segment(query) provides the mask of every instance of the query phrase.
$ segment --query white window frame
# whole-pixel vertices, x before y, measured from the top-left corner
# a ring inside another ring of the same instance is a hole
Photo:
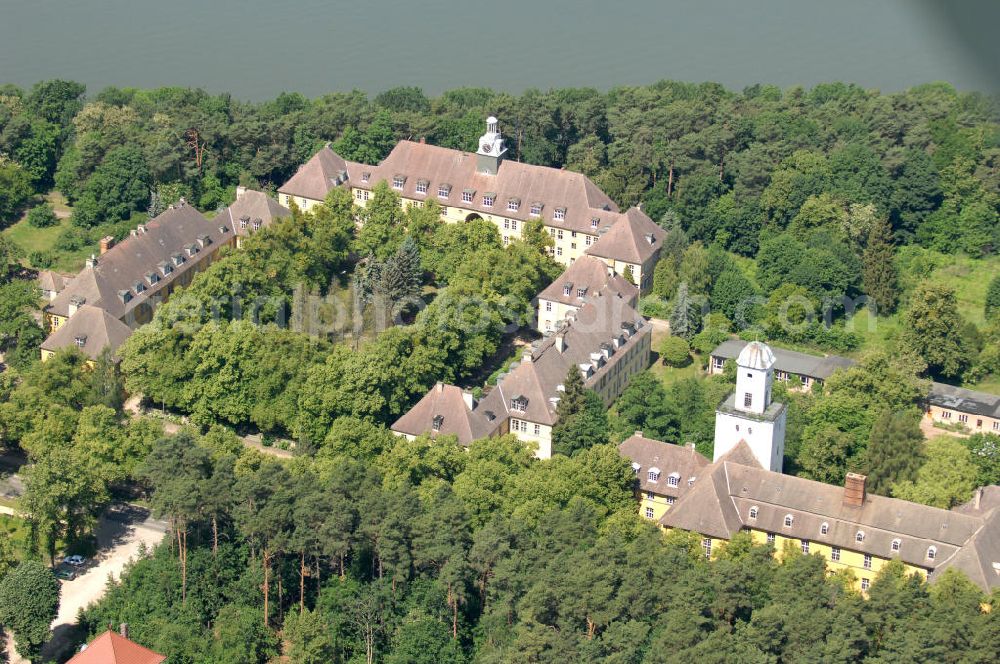
[[[758,506],[752,506],[748,512],[748,518],[751,520],[756,520],[758,517]]]
[[[895,552],[899,552],[901,549],[901,539],[894,539],[891,543],[891,551]]]
[[[872,554],[864,554],[863,563],[863,567],[868,570],[872,569]]]
[[[428,182],[418,181],[415,188],[416,193],[426,194],[429,186]]]
[[[829,531],[829,523],[825,522],[821,524],[821,526],[820,531],[821,535],[827,535]]]
[[[463,203],[473,203],[474,194],[471,192],[467,192],[463,191],[462,198]]]
[[[553,219],[558,221],[565,219],[566,212],[566,208],[556,208],[553,212]]]
[[[789,528],[793,526],[794,520],[794,516],[790,514],[786,514],[784,518],[783,523],[784,523],[784,527]]]
[[[841,551],[840,547],[834,546],[831,549],[831,560],[835,562],[839,562],[841,557]]]
[[[402,190],[405,184],[405,178],[394,176],[392,183],[392,188],[398,190]]]
[[[446,199],[449,197],[451,188],[443,185],[439,185],[438,190],[437,196],[440,198]]]
[[[482,203],[484,207],[488,207],[492,208],[494,204],[495,197],[487,196],[484,195],[482,199]]]
[[[645,510],[645,515],[647,519],[653,519],[654,517],[654,511],[652,507],[646,507]]]

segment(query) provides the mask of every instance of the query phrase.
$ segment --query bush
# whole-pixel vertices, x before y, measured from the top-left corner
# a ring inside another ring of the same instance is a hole
[[[88,233],[80,228],[70,227],[63,230],[56,239],[55,246],[57,250],[70,252],[78,250],[90,244],[90,239]]]
[[[660,349],[661,358],[666,365],[673,367],[679,367],[686,366],[690,361],[689,347],[687,342],[683,338],[675,336],[669,336],[663,342]]]
[[[31,209],[28,213],[27,218],[27,224],[35,228],[47,228],[57,225],[59,221],[52,208],[47,202]]]
[[[29,253],[28,260],[31,266],[37,269],[50,269],[56,260],[52,252],[46,251],[34,251]]]

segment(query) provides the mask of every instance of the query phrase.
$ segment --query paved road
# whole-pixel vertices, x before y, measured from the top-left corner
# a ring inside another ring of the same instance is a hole
[[[141,543],[150,549],[163,539],[168,526],[165,522],[151,517],[146,510],[125,506],[110,509],[101,518],[97,528],[98,553],[83,569],[77,579],[62,582],[59,612],[52,624],[54,637],[44,649],[43,656],[53,657],[66,646],[66,638],[76,620],[79,611],[102,597],[109,577],[119,578],[127,562],[138,554]]]

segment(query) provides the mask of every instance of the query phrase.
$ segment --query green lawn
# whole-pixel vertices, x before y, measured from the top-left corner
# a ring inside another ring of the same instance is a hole
[[[64,198],[59,192],[51,192],[44,197],[60,218],[60,223],[55,226],[40,229],[29,226],[26,221],[27,211],[17,223],[1,232],[7,236],[23,251],[25,264],[36,268],[40,266],[31,265],[28,255],[34,252],[52,252],[55,261],[50,268],[60,272],[75,273],[81,268],[87,256],[94,252],[97,246],[87,247],[71,252],[55,250],[55,243],[62,232],[70,226],[69,216],[71,211]]]
[[[979,326],[985,324],[983,309],[986,293],[990,280],[1000,273],[1000,256],[992,256],[981,259],[974,259],[963,256],[947,256],[948,263],[937,268],[931,273],[930,278],[954,289],[957,296],[959,311],[965,319]]]
[[[5,514],[0,514],[0,529],[11,541],[13,553],[19,560],[23,560],[28,555],[29,536],[29,528],[25,520]]]

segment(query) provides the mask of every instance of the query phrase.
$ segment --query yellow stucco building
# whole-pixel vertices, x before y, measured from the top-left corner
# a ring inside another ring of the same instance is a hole
[[[370,199],[373,186],[384,181],[400,196],[404,207],[435,200],[441,207],[441,218],[448,223],[462,223],[478,217],[496,225],[504,245],[520,237],[527,221],[540,221],[553,239],[552,255],[557,262],[568,266],[583,255],[598,257],[619,275],[630,273],[643,292],[651,288],[653,271],[666,232],[635,207],[624,212],[586,176],[570,171],[505,160],[507,152],[497,119],[490,117],[475,154],[413,141],[401,141],[379,165],[367,165],[343,159],[327,146],[320,150],[278,190],[279,202],[289,207],[293,202],[305,211],[324,201],[330,189],[340,186],[351,189],[355,204],[363,208]]]
[[[854,576],[857,591],[866,592],[883,565],[892,560],[900,560],[908,573],[932,580],[944,570],[955,567],[988,593],[1000,585],[1000,486],[981,488],[972,501],[951,511],[866,493],[864,475],[848,474],[843,488],[762,469],[748,445],[742,442],[717,462],[690,463],[690,484],[680,496],[659,502],[670,494],[650,487],[647,477],[688,458],[685,448],[634,436],[619,446],[623,455],[630,460],[636,473],[641,515],[668,529],[679,529],[699,534],[705,555],[712,557],[738,532],[749,532],[755,542],[772,545],[779,558],[788,546],[805,554],[822,556],[831,572],[847,570]]]

